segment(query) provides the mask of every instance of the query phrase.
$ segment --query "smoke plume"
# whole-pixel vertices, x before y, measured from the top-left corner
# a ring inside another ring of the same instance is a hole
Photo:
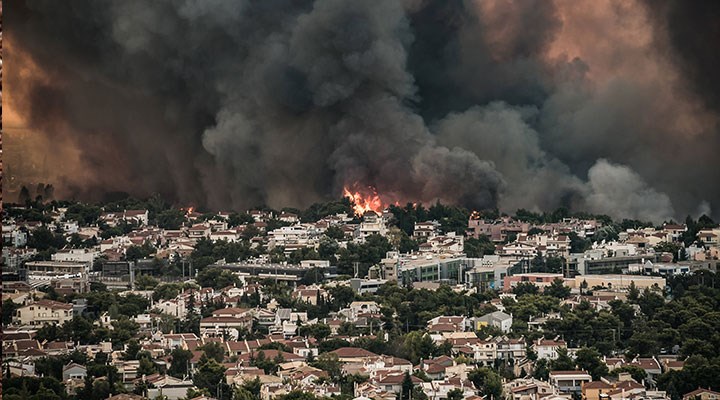
[[[451,202],[474,208],[550,210],[560,206],[623,217],[660,221],[710,209],[720,200],[717,150],[720,146],[720,89],[713,74],[702,84],[717,56],[703,35],[718,36],[718,9],[669,0],[658,2],[631,1],[389,0],[140,1],[78,0],[68,3],[45,0],[5,1],[6,37],[6,107],[15,117],[6,139],[21,141],[34,165],[45,165],[38,177],[54,184],[56,196],[97,199],[117,190],[140,196],[157,193],[178,202],[216,209],[261,205],[300,206],[339,196],[344,185],[374,186],[385,202]],[[7,168],[21,180],[30,173],[17,162],[8,162]]]

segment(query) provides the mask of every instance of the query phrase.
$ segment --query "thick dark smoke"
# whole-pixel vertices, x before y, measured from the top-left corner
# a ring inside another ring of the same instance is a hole
[[[697,83],[714,57],[704,54],[700,38],[686,27],[695,10],[683,11],[683,2],[644,3],[610,2],[600,10],[583,11],[576,1],[319,0],[207,1],[15,1],[5,3],[7,94],[15,99],[11,106],[34,135],[53,145],[46,158],[55,168],[57,194],[93,199],[116,190],[144,196],[156,192],[176,201],[216,208],[240,208],[264,203],[273,206],[301,205],[338,196],[344,185],[374,185],[385,201],[455,202],[474,208],[549,210],[557,206],[658,221],[707,210],[720,199],[717,153],[720,143],[718,88]],[[712,18],[704,15],[699,29],[713,29]],[[697,45],[692,50],[678,48],[684,37]]]

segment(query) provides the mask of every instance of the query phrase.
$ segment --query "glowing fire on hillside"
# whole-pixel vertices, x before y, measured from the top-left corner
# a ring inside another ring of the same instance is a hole
[[[375,188],[371,186],[365,187],[360,187],[357,185],[353,185],[353,190],[346,186],[343,189],[343,196],[348,197],[353,204],[353,208],[356,215],[360,216],[364,215],[367,211],[372,211],[380,215],[385,208]]]

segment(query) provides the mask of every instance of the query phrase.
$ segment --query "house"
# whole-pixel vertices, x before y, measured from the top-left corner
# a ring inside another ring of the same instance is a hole
[[[451,358],[447,356],[441,356],[436,358],[427,360],[421,360],[420,367],[425,374],[432,380],[437,380],[444,379],[446,374],[446,370],[450,367],[456,365],[455,361]]]
[[[86,263],[90,264],[99,256],[99,252],[95,250],[91,249],[82,248],[80,249],[60,249],[55,253],[51,255],[51,260],[54,261],[75,262]]]
[[[188,311],[186,307],[186,302],[183,300],[172,299],[170,300],[165,300],[159,301],[154,304],[154,308],[157,308],[160,312],[164,314],[168,314],[174,316],[178,318],[185,318]]]
[[[423,222],[417,222],[414,224],[414,228],[412,236],[416,239],[421,238],[427,238],[435,236],[440,226],[439,222],[435,221],[427,221]]]
[[[380,306],[376,302],[372,301],[354,301],[348,306],[349,310],[348,317],[350,321],[355,321],[360,318],[364,316],[372,316],[376,315],[380,313]]]
[[[600,400],[603,395],[607,395],[608,392],[612,391],[615,387],[611,384],[602,380],[597,381],[585,382],[581,386],[582,398],[585,400]]]
[[[423,393],[427,396],[429,400],[440,400],[448,398],[448,393],[453,390],[460,390],[462,393],[462,399],[468,399],[475,396],[475,391],[471,382],[455,377],[442,380],[436,380],[429,382],[418,382],[417,384],[415,379],[413,379],[413,383],[422,387]],[[412,378],[417,378],[413,376]]]
[[[568,393],[581,393],[583,384],[592,381],[592,377],[585,371],[552,371],[549,375],[549,382],[561,392]]]
[[[498,357],[497,350],[497,344],[493,341],[481,341],[483,340],[470,344],[466,347],[469,347],[471,351],[470,354],[475,361],[479,364],[489,366],[493,365],[495,361]]]
[[[379,379],[376,379],[374,383],[378,386],[386,391],[394,392],[395,393],[400,393],[402,389],[402,384],[405,378],[405,373],[399,372],[393,372],[386,375]],[[415,376],[411,375],[410,377],[414,386],[416,386],[424,382],[423,380]]]
[[[720,229],[704,229],[699,232],[697,236],[699,240],[706,248],[716,246],[720,243],[719,239],[720,237]]]
[[[178,334],[166,334],[162,336],[162,340],[164,346],[169,349],[173,349],[177,347],[183,347],[185,342],[193,340],[200,340],[194,333],[180,333]]]
[[[682,400],[695,400],[697,399],[702,400],[720,400],[720,392],[716,392],[708,389],[699,388],[691,392],[684,394]]]
[[[284,222],[293,224],[299,222],[299,218],[297,214],[292,213],[283,211],[280,215],[278,219]]]
[[[63,367],[62,375],[64,381],[71,379],[84,379],[87,375],[87,369],[85,366],[72,362]]]
[[[533,378],[526,379],[524,378],[518,378],[520,379],[515,379],[503,385],[503,392],[507,400],[522,400],[537,399],[541,398],[546,399],[556,391],[548,382],[537,380]]]
[[[74,347],[74,342],[55,341],[45,342],[43,347],[45,352],[50,356],[56,356],[64,354],[68,354]]]
[[[188,389],[195,387],[192,380],[188,380],[180,379],[167,375],[154,374],[144,378],[144,381],[150,384],[147,393],[148,398],[153,399],[163,396],[168,400],[174,400],[185,399]]]
[[[520,360],[526,357],[526,343],[524,338],[515,339],[504,337],[497,337],[494,339],[497,343],[497,357],[503,360]]]
[[[647,374],[647,378],[653,386],[655,381],[662,373],[662,368],[659,361],[653,357],[651,358],[636,358],[626,365],[636,366],[644,370]]]
[[[228,242],[237,242],[240,238],[240,233],[236,230],[221,230],[214,232],[210,233],[209,239],[214,242],[224,240]]]
[[[342,347],[331,352],[337,355],[340,362],[362,362],[364,358],[378,357],[378,355],[376,354],[361,348],[346,347]]]
[[[427,326],[428,331],[431,333],[458,332],[463,332],[465,329],[466,318],[463,316],[438,316],[428,321]]]
[[[501,311],[496,311],[477,318],[475,318],[475,330],[480,330],[484,326],[491,326],[495,327],[499,329],[504,333],[508,333],[510,331],[513,321],[512,315],[505,313]]]
[[[211,316],[201,319],[200,324],[200,333],[204,336],[221,336],[227,334],[236,339],[240,329],[251,329],[253,321],[252,310],[236,308],[231,307],[213,311]]]
[[[17,310],[13,319],[21,325],[35,325],[54,324],[61,325],[66,322],[72,320],[73,316],[73,308],[72,304],[49,300],[40,300],[27,306],[21,307]]]
[[[308,303],[313,305],[317,305],[320,294],[320,288],[308,288],[301,286],[293,291],[291,297],[305,303]]]
[[[126,210],[123,214],[123,220],[130,222],[133,222],[141,226],[145,226],[149,224],[149,214],[148,210]]]
[[[629,398],[654,398],[660,400],[668,400],[668,398],[664,392],[648,392],[643,384],[641,384],[631,379],[623,380],[613,383],[614,387],[613,389],[602,395],[603,400],[607,398],[611,400],[621,400]],[[653,396],[649,395],[653,394]]]
[[[209,225],[205,224],[197,224],[192,226],[192,227],[188,229],[188,237],[193,239],[208,238],[210,237],[211,231]]]
[[[145,397],[140,395],[124,393],[114,395],[107,398],[106,400],[143,400],[148,399]],[[198,399],[194,399],[192,400],[196,400]]]
[[[461,254],[464,250],[464,237],[461,235],[456,235],[455,232],[451,232],[444,235],[431,237],[424,243],[420,245],[420,252],[429,252],[439,254]]]
[[[610,371],[625,366],[635,366],[641,368],[646,372],[648,380],[653,383],[658,376],[663,372],[661,364],[655,357],[651,358],[634,358],[631,362],[627,362],[624,358],[606,358],[604,360]]]
[[[536,352],[538,359],[554,360],[558,358],[558,350],[562,348],[567,349],[566,343],[562,340],[550,340],[542,338],[534,342],[532,346],[533,350]]]

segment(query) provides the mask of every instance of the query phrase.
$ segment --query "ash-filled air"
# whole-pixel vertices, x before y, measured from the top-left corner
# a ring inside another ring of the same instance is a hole
[[[251,1],[201,0],[112,1],[98,0],[10,0],[5,2],[5,142],[16,140],[25,160],[6,157],[6,168],[14,183],[35,179],[54,184],[56,196],[95,200],[118,190],[143,197],[157,192],[173,201],[216,209],[251,207],[260,204],[300,207],[340,196],[347,185],[373,186],[384,202],[449,202],[473,208],[550,210],[558,207],[654,221],[712,212],[720,200],[720,77],[717,73],[720,12],[718,4],[677,1],[471,0],[273,0]],[[28,160],[42,171],[30,177]]]

